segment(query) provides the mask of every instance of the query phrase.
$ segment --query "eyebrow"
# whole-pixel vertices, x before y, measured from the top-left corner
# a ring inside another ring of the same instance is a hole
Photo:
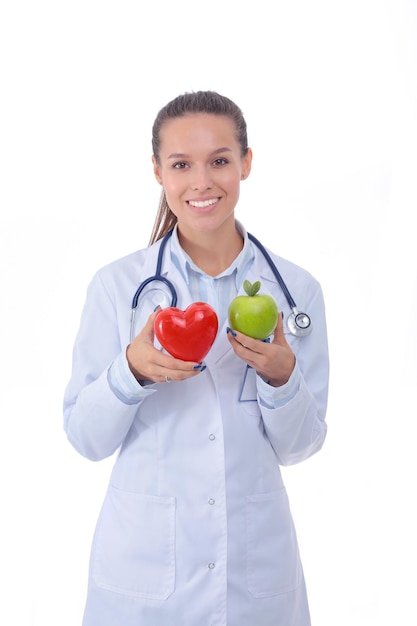
[[[188,158],[190,155],[183,153],[171,153],[167,158],[167,159],[171,159]],[[222,147],[217,149],[210,153],[210,156],[214,156],[214,155],[226,152],[232,152],[231,148],[226,147]]]

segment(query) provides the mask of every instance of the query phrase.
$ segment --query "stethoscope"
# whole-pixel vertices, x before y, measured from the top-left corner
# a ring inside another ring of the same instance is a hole
[[[263,245],[252,235],[248,233],[249,239],[256,245],[263,255],[282,290],[289,305],[292,313],[287,317],[286,322],[289,332],[297,337],[303,337],[308,335],[312,329],[312,322],[310,316],[304,312],[299,311],[281,275],[269,254]],[[131,317],[130,340],[132,341],[134,337],[134,327],[135,315],[138,304],[139,298],[145,287],[154,281],[164,283],[168,288],[171,294],[171,302],[170,306],[176,307],[177,301],[177,293],[173,283],[161,274],[163,257],[166,244],[171,236],[173,231],[171,230],[166,233],[161,242],[158,255],[155,275],[151,276],[143,281],[136,291],[132,300]]]

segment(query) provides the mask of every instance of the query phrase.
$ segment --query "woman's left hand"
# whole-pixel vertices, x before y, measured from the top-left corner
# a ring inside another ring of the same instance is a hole
[[[270,343],[252,338],[237,331],[228,329],[228,339],[236,355],[246,362],[249,365],[271,385],[277,387],[284,385],[289,379],[294,368],[295,364],[295,356],[284,335],[282,313],[279,317],[277,326],[275,330],[273,339]]]

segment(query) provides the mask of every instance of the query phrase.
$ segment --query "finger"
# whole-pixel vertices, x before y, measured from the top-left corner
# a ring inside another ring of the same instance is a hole
[[[146,340],[153,345],[155,337],[155,320],[158,314],[161,310],[161,306],[159,304],[153,312],[149,317],[141,333]]]
[[[258,339],[255,339],[234,330],[228,329],[228,334],[229,340],[232,344],[234,342],[238,344],[243,348],[257,353],[263,353],[264,342]]]
[[[172,372],[179,371],[187,372],[192,371],[196,371],[197,373],[201,370],[203,366],[202,362],[200,363],[192,361],[184,361],[180,359],[177,359],[169,354],[165,353],[161,351],[157,351],[159,352],[158,365],[166,369]],[[165,372],[168,374],[169,372]]]
[[[157,308],[148,318],[140,333],[136,337],[135,339],[139,340],[144,338],[148,340],[149,342],[153,342],[154,338],[154,321],[158,312]]]
[[[186,362],[174,359],[171,356],[171,367],[159,367],[158,382],[172,382],[181,381],[195,376],[207,369],[203,362],[194,365],[190,362]],[[177,362],[181,365],[175,369],[173,361]],[[188,365],[193,365],[190,369]]]
[[[146,328],[150,331],[149,334],[152,338],[153,341],[154,337],[154,325],[156,316],[157,316],[161,309],[160,305],[158,305],[153,312],[149,317],[146,324],[145,323],[145,328]]]
[[[279,345],[285,345],[287,342],[285,337],[284,330],[283,314],[282,311],[278,317],[278,320],[277,325],[275,329],[272,343]]]

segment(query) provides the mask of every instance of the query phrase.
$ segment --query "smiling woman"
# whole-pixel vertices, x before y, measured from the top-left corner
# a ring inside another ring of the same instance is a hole
[[[99,270],[91,282],[74,348],[73,372],[65,393],[64,422],[68,439],[79,453],[92,460],[101,460],[118,452],[93,542],[83,626],[137,626],[216,624],[220,626],[310,626],[309,608],[296,535],[280,466],[298,463],[320,451],[325,439],[329,368],[325,312],[320,284],[308,272],[262,248],[235,217],[241,183],[251,173],[252,151],[247,144],[246,123],[238,106],[228,98],[212,91],[182,94],[160,110],[153,127],[153,172],[163,191],[150,246],[115,261]],[[272,317],[266,342],[227,327],[228,305],[243,293],[244,285],[262,282],[263,295],[242,296],[247,301],[266,303],[255,315],[263,325]],[[271,266],[279,266],[302,309],[310,311],[316,322],[311,333],[301,339],[285,332],[281,310],[289,317],[291,303]],[[176,285],[178,307],[161,308],[160,288],[149,286],[157,266],[158,285]],[[137,324],[129,326],[125,301],[147,287],[137,310]],[[193,344],[204,347],[204,353],[194,353]]]
[[[163,187],[167,204],[177,220],[181,222],[179,234],[181,246],[207,274],[215,275],[220,274],[232,261],[241,248],[242,242],[234,226],[234,209],[238,201],[241,181],[249,175],[251,167],[252,153],[249,148],[243,151],[236,136],[236,128],[233,120],[226,116],[203,113],[190,113],[170,119],[161,126],[159,133],[160,137],[159,150],[153,157],[154,171],[157,180]],[[205,245],[201,247],[200,233],[204,233]]]
[[[322,452],[300,465],[282,469],[301,545],[313,623],[320,626],[384,626],[417,624],[415,581],[417,510],[410,495],[415,492],[414,422],[417,414],[416,235],[412,225],[417,205],[417,4],[415,0],[289,1],[268,2],[229,0],[221,4],[221,12],[194,0],[146,2],[20,0],[0,3],[1,96],[0,137],[0,212],[2,391],[2,485],[3,509],[17,513],[2,516],[0,546],[4,583],[0,606],[0,623],[9,626],[79,626],[82,620],[91,536],[116,456],[91,464],[73,451],[61,433],[61,393],[70,375],[71,353],[89,278],[98,268],[148,244],[161,190],[152,173],[150,137],[156,112],[177,93],[213,87],[243,107],[254,157],[249,178],[242,185],[236,214],[241,223],[271,249],[319,276],[325,292],[333,371],[329,409],[330,436]],[[186,265],[192,299],[210,300],[220,318],[219,338],[225,334],[223,313],[242,277],[201,277],[192,265]],[[110,317],[97,344],[97,357],[129,313],[133,292],[122,273],[113,279],[124,302],[113,316],[111,290],[102,300],[102,314]],[[240,391],[243,420],[234,423],[234,446],[241,446],[248,413],[264,428],[256,398],[256,377],[250,368]],[[203,433],[217,435],[211,449],[223,448],[223,435],[206,430],[213,424],[206,416],[186,452],[191,456]],[[219,367],[199,374],[208,386],[228,375],[219,350]],[[158,433],[140,408],[131,430]],[[246,459],[236,466],[227,447],[228,483],[245,470]],[[159,301],[159,290],[148,290],[140,306],[151,313]],[[214,469],[210,464],[195,498],[203,498]],[[200,395],[188,393],[189,402],[205,403],[207,389]],[[183,431],[172,429],[171,444],[178,447]],[[270,294],[271,277],[254,276]],[[287,338],[297,353],[305,339]],[[157,491],[162,497],[175,491],[161,483]],[[288,309],[278,297],[286,327]],[[219,498],[207,510],[218,516]],[[173,466],[159,465],[159,479]],[[17,500],[30,514],[18,515]],[[144,276],[140,263],[136,265],[136,280]],[[148,448],[144,439],[141,451],[145,463]],[[112,421],[102,418],[103,435]],[[141,493],[151,493],[153,486],[145,483]],[[138,310],[137,335],[143,322]],[[218,562],[211,574],[223,573]],[[118,407],[112,418],[122,422]],[[253,470],[253,449],[247,455]],[[225,428],[234,416],[228,411]]]

